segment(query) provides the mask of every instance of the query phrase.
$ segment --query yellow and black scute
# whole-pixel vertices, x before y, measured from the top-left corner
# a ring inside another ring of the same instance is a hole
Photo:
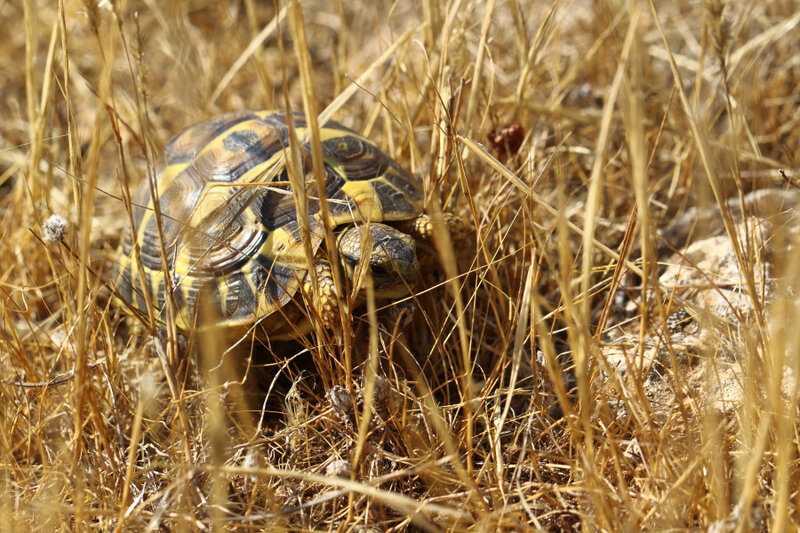
[[[266,111],[231,112],[192,126],[172,138],[165,148],[165,167],[153,183],[145,180],[132,203],[133,228],[124,237],[117,254],[117,295],[146,315],[149,303],[158,320],[162,322],[169,286],[176,305],[177,326],[184,331],[194,329],[201,300],[218,314],[221,326],[247,327],[261,321],[264,331],[270,331],[269,317],[295,297],[310,267],[302,244],[296,208],[286,166],[289,136],[285,113]],[[413,220],[423,212],[422,183],[383,152],[372,141],[331,120],[321,127],[326,192],[331,220],[338,227],[358,222],[390,222]],[[323,242],[324,228],[317,189],[310,166],[310,148],[307,143],[302,146],[311,249],[316,253]],[[297,137],[302,139],[306,126],[303,116],[294,116]]]

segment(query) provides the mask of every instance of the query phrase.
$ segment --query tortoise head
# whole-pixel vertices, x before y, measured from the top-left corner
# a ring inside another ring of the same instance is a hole
[[[338,250],[347,276],[360,291],[365,290],[366,274],[370,274],[373,280],[376,297],[383,298],[397,297],[408,294],[408,286],[414,283],[418,274],[419,264],[417,260],[415,242],[411,236],[385,224],[371,223],[367,225],[353,225],[341,232],[338,238]]]

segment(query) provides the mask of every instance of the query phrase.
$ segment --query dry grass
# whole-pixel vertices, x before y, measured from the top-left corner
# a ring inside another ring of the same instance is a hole
[[[797,383],[785,384],[785,374],[800,375],[800,332],[797,327],[800,257],[790,241],[778,242],[773,277],[778,297],[766,302],[759,280],[755,228],[739,234],[726,200],[775,184],[781,168],[791,182],[800,167],[800,60],[798,3],[644,2],[435,1],[380,3],[304,0],[300,10],[292,2],[92,2],[0,1],[0,206],[0,311],[0,530],[286,529],[389,530],[527,529],[646,530],[789,528],[799,520]],[[342,333],[320,331],[301,344],[227,344],[219,334],[185,335],[132,319],[108,297],[103,265],[130,226],[128,191],[158,169],[164,143],[184,126],[224,111],[289,106],[341,121],[367,135],[425,180],[430,212],[451,211],[474,222],[477,231],[467,244],[454,246],[440,231],[405,330],[385,332],[392,310],[370,308]],[[725,412],[710,406],[703,387],[689,388],[679,362],[663,369],[680,394],[662,417],[655,416],[642,379],[622,399],[602,384],[605,342],[614,327],[645,339],[677,308],[682,295],[658,283],[659,261],[666,261],[659,232],[693,206],[717,209],[710,222],[731,237],[753,313],[738,329],[709,320],[708,374],[716,372],[715,345],[731,344],[743,369],[741,401]],[[526,134],[519,149],[487,143],[488,131],[519,122]],[[70,223],[64,234],[43,242],[41,225],[54,212]],[[616,302],[621,290],[636,304],[627,315]]]

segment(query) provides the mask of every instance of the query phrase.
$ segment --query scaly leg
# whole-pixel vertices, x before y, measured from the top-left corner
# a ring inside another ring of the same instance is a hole
[[[399,229],[412,235],[416,239],[425,240],[429,240],[433,239],[434,229],[433,219],[428,215],[424,214],[416,218],[407,222],[398,225]],[[443,213],[442,218],[443,222],[447,228],[453,240],[457,242],[463,240],[476,228],[468,221],[451,213]]]
[[[338,297],[335,290],[332,268],[328,260],[320,255],[315,258],[315,271],[319,289],[318,296],[313,306],[317,311],[325,327],[329,329],[334,327],[338,320]],[[312,299],[314,294],[312,284],[312,279],[309,274],[304,281],[304,292]]]

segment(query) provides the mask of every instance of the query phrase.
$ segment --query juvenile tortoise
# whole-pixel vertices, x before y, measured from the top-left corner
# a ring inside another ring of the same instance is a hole
[[[285,113],[266,111],[231,112],[189,127],[170,140],[165,149],[165,167],[155,182],[158,202],[154,202],[149,181],[145,180],[132,204],[133,228],[124,238],[117,255],[117,295],[146,315],[149,301],[159,323],[165,320],[167,289],[165,274],[170,276],[177,328],[188,331],[198,326],[198,311],[209,308],[218,318],[214,324],[241,333],[256,325],[256,336],[277,339],[295,338],[311,330],[308,318],[311,309],[329,326],[336,321],[338,306],[330,263],[324,250],[324,223],[311,164],[311,147],[306,143],[301,147],[313,265],[308,264],[286,163],[289,146],[289,132]],[[431,236],[432,222],[423,212],[422,183],[363,136],[331,120],[320,128],[326,192],[329,212],[345,277],[363,292],[365,276],[361,261],[366,259],[377,299],[392,299],[407,294],[419,271],[414,240]],[[444,218],[453,231],[463,233],[469,226],[452,215]],[[296,133],[300,138],[307,126],[303,116],[294,114]],[[315,268],[319,289],[315,302],[308,269]]]

